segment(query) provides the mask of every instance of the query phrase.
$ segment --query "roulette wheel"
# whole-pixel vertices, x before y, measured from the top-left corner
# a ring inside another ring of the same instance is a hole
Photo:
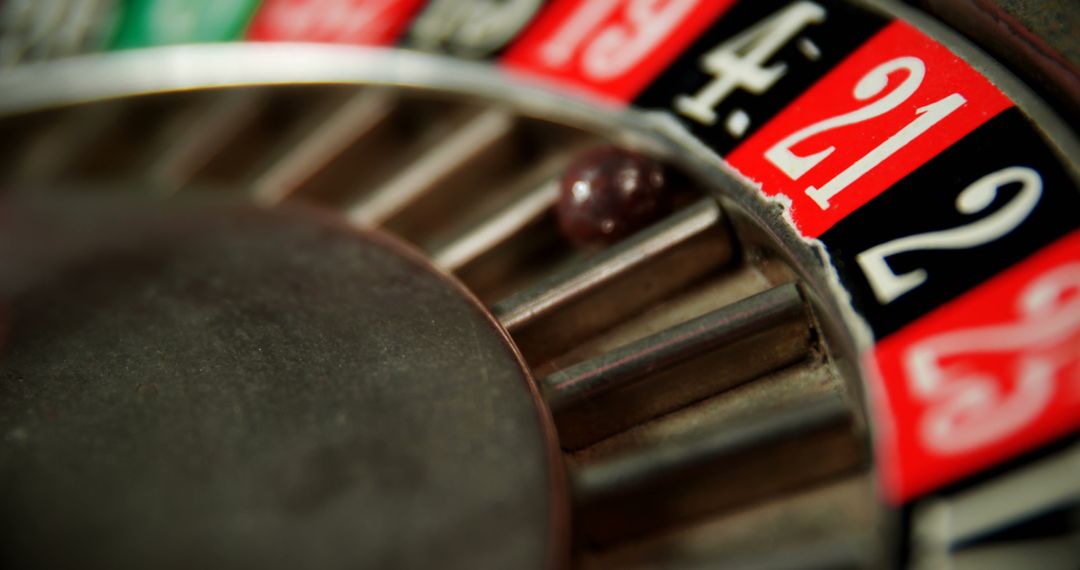
[[[831,0],[233,0],[25,1],[0,2],[0,123],[3,129],[0,271],[0,554],[7,568],[66,567],[857,568],[1074,568],[1080,560],[1080,151],[1077,13],[1066,2]]]

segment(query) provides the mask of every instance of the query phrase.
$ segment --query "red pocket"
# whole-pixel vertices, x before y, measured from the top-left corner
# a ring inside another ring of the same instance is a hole
[[[575,90],[584,90],[600,97],[625,103],[631,99],[665,68],[735,0],[554,0],[502,58],[502,64],[511,70],[545,78]]]
[[[247,38],[258,41],[295,41],[337,43],[368,45],[391,45],[398,39],[422,4],[424,0],[264,0],[249,26]]]
[[[1033,449],[1080,426],[1080,232],[1076,232],[881,341],[867,357],[867,367],[874,377],[878,416],[885,414],[877,440],[884,485],[890,500],[900,503]]]
[[[888,25],[726,157],[735,168],[760,184],[767,195],[783,194],[790,199],[793,219],[805,236],[817,236],[1003,110],[1013,104],[985,78],[945,48],[906,23],[898,21]]]

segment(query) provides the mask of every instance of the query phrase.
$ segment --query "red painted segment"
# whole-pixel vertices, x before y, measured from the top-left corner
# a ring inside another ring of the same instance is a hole
[[[711,23],[733,4],[733,0],[556,0],[543,10],[501,60],[502,65],[512,71],[543,78],[571,91],[584,91],[603,99],[626,103],[667,67]]]
[[[292,41],[338,43],[364,45],[392,45],[402,35],[415,14],[423,4],[423,0],[264,0],[248,28],[247,39],[259,41]]]
[[[737,170],[760,184],[767,195],[782,194],[790,198],[793,220],[804,235],[815,238],[839,221],[1012,104],[996,87],[954,54],[908,24],[898,20],[883,29],[726,157]]]
[[[1035,448],[1080,427],[1080,231],[1077,231],[880,342],[865,358],[875,386],[878,424],[877,444],[884,487],[889,500],[898,504]]]

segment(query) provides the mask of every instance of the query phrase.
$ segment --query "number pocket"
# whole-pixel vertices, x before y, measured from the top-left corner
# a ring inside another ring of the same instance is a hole
[[[942,455],[964,453],[1008,437],[1031,423],[1047,408],[1054,396],[1062,387],[1059,382],[1063,371],[1077,362],[1076,335],[1080,327],[1080,263],[1072,262],[1051,270],[1031,282],[1015,301],[1021,318],[1015,322],[946,332],[923,340],[908,350],[905,361],[912,393],[927,401],[929,405],[922,418],[919,434],[926,448]],[[996,372],[979,368],[971,356],[1014,354],[1014,365]]]
[[[890,75],[898,71],[906,71],[907,75],[894,89],[875,101],[848,113],[824,119],[801,129],[784,138],[765,151],[765,159],[794,181],[818,165],[837,149],[831,146],[809,156],[801,156],[794,153],[790,148],[816,135],[838,128],[870,120],[895,109],[907,100],[918,90],[926,75],[925,63],[917,57],[905,56],[882,63],[867,73],[856,84],[852,94],[857,100],[864,101],[881,94],[888,85]],[[966,103],[966,99],[958,93],[953,93],[931,104],[917,109],[915,119],[838,174],[820,188],[810,186],[804,192],[823,210],[829,208],[829,200],[861,177]]]
[[[892,240],[870,248],[858,254],[856,259],[879,303],[888,304],[924,283],[928,273],[920,268],[898,275],[888,266],[887,258],[902,253],[923,250],[950,250],[971,248],[992,242],[1010,233],[1028,217],[1038,203],[1043,191],[1042,179],[1037,171],[1027,167],[1013,166],[994,172],[979,179],[960,192],[955,201],[956,211],[969,215],[981,212],[990,206],[1001,188],[1011,184],[1021,184],[1020,192],[1001,208],[972,223],[955,228],[908,236]]]

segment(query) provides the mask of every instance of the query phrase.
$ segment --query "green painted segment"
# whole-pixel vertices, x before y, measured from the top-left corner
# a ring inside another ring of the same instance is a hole
[[[259,4],[259,0],[125,0],[119,25],[112,44],[112,49],[122,49],[174,44],[229,41],[240,38]]]

